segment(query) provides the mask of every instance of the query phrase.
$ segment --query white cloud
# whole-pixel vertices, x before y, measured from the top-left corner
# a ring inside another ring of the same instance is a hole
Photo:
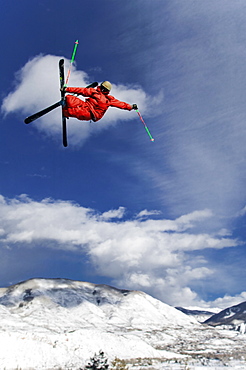
[[[5,115],[10,113],[19,112],[25,116],[30,115],[60,100],[58,62],[61,57],[50,55],[39,55],[31,60],[16,74],[15,89],[3,100],[2,107],[2,111]],[[109,127],[121,121],[134,119],[136,113],[114,108],[110,108],[103,119],[96,123],[83,122],[70,118],[68,122],[69,143],[73,145],[82,144],[89,136]],[[158,105],[162,99],[162,94],[155,97],[150,97],[138,86],[130,86],[112,84],[112,94],[118,99],[132,104],[136,102],[144,113],[150,105],[152,107]],[[40,118],[38,124],[34,123],[30,124],[40,131],[54,138],[60,140],[61,132],[61,107]],[[77,70],[73,66],[69,82],[69,86],[86,86],[91,82],[87,73]],[[65,70],[67,71],[69,67],[69,61],[65,58]]]
[[[73,252],[79,255],[87,254],[91,263],[99,274],[106,276],[116,284],[127,288],[144,290],[171,304],[183,304],[190,305],[199,302],[199,298],[189,285],[200,279],[205,279],[215,273],[206,263],[206,259],[200,258],[190,260],[186,253],[199,249],[201,255],[204,248],[218,249],[238,246],[238,241],[219,235],[193,233],[192,229],[198,223],[211,216],[208,210],[195,212],[173,220],[156,220],[152,219],[144,220],[138,218],[127,220],[122,220],[125,211],[124,207],[99,214],[92,209],[83,207],[68,201],[45,199],[40,202],[35,201],[24,195],[18,198],[10,199],[0,198],[0,221],[1,225],[0,242],[3,246],[8,245],[13,250],[16,246],[34,248],[41,245],[47,248],[54,248]]]
[[[241,293],[234,296],[226,295],[224,297],[220,297],[215,300],[216,301],[210,302],[206,302],[212,307],[217,307],[221,309],[221,310],[231,306],[236,305],[245,301],[246,301],[246,291],[242,292]]]
[[[246,124],[245,94],[246,76],[245,60],[246,54],[244,35],[246,31],[245,17],[246,11],[244,0],[239,0],[235,4],[229,1],[203,2],[174,0],[168,6],[164,3],[153,11],[152,16],[155,20],[151,25],[152,32],[149,32],[149,25],[145,25],[147,50],[142,61],[146,77],[146,86],[164,88],[165,100],[161,106],[162,114],[152,121],[150,127],[154,127],[155,145],[148,148],[145,162],[138,158],[132,161],[133,171],[141,176],[143,172],[155,189],[163,207],[168,208],[173,216],[192,212],[192,210],[210,208],[214,213],[215,217],[212,222],[206,224],[206,228],[230,227],[231,219],[245,203],[245,190]],[[168,13],[168,26],[163,20]],[[138,60],[143,56],[143,51],[139,51]]]
[[[119,209],[115,210],[111,210],[103,213],[100,217],[102,220],[108,220],[112,219],[117,218],[121,219],[124,215],[125,211],[125,208],[123,207],[119,207]]]
[[[153,210],[149,211],[145,209],[145,210],[142,211],[137,214],[136,218],[144,218],[155,215],[158,215],[162,212],[155,210]]]

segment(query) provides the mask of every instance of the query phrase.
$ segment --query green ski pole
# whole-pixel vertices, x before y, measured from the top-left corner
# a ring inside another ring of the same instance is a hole
[[[75,57],[75,56],[77,49],[79,43],[77,39],[75,42],[75,43],[71,59],[70,64],[69,70],[67,76],[65,84],[67,87],[68,82],[71,72],[71,67],[74,61]]]
[[[152,142],[154,141],[154,139],[151,134],[145,122],[138,109],[136,111],[140,119],[144,126],[147,133],[149,137]]]

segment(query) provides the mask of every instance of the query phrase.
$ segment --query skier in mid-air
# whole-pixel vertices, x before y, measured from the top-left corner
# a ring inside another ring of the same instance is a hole
[[[102,82],[100,86],[95,82],[86,87],[66,87],[67,85],[71,70],[69,69],[67,78],[65,83],[64,68],[64,59],[59,59],[59,66],[60,87],[61,95],[61,100],[25,118],[24,123],[28,124],[45,115],[58,107],[62,107],[62,124],[63,144],[65,148],[67,145],[67,139],[66,118],[73,117],[83,121],[91,121],[98,122],[104,115],[109,107],[117,107],[117,108],[130,111],[135,109],[151,141],[155,141],[140,113],[136,104],[131,104],[118,100],[109,94],[112,87],[111,83],[107,81]],[[71,61],[72,64],[78,43],[77,39],[74,49]],[[81,95],[86,98],[85,101],[71,94]]]
[[[112,87],[111,83],[109,81],[104,81],[97,88],[65,87],[61,89],[66,93],[71,93],[84,96],[84,97],[88,98],[84,101],[73,95],[66,95],[64,104],[63,108],[63,114],[65,118],[74,117],[78,119],[78,120],[89,121],[91,120],[95,122],[100,120],[104,115],[109,107],[115,107],[126,110],[131,111],[132,109],[137,110],[138,108],[136,104],[132,105],[121,101],[116,99],[111,95],[109,95]]]

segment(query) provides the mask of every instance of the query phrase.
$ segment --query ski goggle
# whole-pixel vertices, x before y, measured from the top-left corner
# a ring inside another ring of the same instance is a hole
[[[103,85],[99,86],[101,87],[101,91],[104,92],[109,92],[109,90],[105,87]]]

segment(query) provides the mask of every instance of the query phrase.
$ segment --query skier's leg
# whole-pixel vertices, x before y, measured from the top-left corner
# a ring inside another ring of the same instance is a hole
[[[80,99],[76,97],[71,95],[67,95],[66,98],[66,103],[64,107],[63,108],[63,113],[65,117],[73,117],[78,119],[87,121],[91,120],[91,114],[88,106],[87,103]]]

